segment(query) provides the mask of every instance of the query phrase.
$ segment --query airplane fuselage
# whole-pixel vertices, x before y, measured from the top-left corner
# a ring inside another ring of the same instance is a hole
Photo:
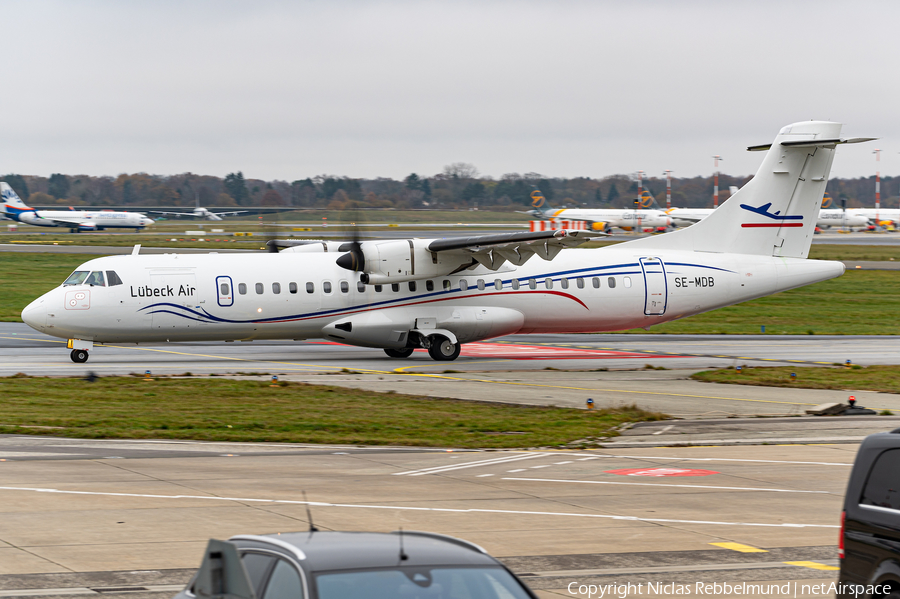
[[[559,333],[612,331],[649,326],[838,276],[844,272],[840,262],[667,250],[650,255],[612,248],[564,250],[551,262],[534,258],[519,268],[508,264],[494,272],[482,267],[456,275],[380,286],[359,284],[359,274],[336,266],[334,253],[311,253],[112,256],[90,260],[75,271],[105,272],[106,283],[121,279],[121,284],[101,286],[82,284],[60,286],[31,303],[22,314],[28,325],[53,336],[103,342],[129,342],[324,338],[353,345],[380,347],[405,347],[407,331],[431,327],[452,331],[461,343],[514,333]]]
[[[103,211],[82,211],[78,210],[62,211],[36,210],[20,213],[18,220],[26,224],[39,226],[75,228],[87,229],[128,228],[142,229],[154,222],[141,213],[131,212]]]

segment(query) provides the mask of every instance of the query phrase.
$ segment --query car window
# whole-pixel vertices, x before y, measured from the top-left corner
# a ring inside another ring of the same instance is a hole
[[[497,599],[528,599],[527,593],[506,570],[497,567],[479,568],[407,568],[350,572],[324,573],[316,577],[319,599],[396,599],[402,597],[429,599],[436,598]]]
[[[265,577],[276,558],[272,556],[249,552],[242,555],[243,564],[246,570],[255,593],[259,596],[261,582],[265,581]]]
[[[303,596],[302,587],[299,575],[295,569],[284,560],[279,560],[270,576],[263,595],[262,599],[301,599]]]
[[[873,465],[866,482],[860,504],[900,510],[900,449],[891,449],[880,454]]]

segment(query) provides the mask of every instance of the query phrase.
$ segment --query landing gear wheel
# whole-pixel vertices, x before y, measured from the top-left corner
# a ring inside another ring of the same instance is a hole
[[[459,357],[462,345],[458,343],[454,344],[448,338],[439,335],[435,335],[432,340],[432,344],[428,349],[429,354],[435,361],[453,361]]]
[[[403,349],[383,349],[386,355],[391,358],[407,358],[413,354],[414,348],[405,348]]]
[[[88,361],[89,355],[88,350],[83,350],[75,349],[71,351],[70,356],[72,361],[78,363],[84,363]]]

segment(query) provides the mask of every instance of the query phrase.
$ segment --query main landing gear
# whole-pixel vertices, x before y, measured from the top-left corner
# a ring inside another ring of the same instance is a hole
[[[436,334],[422,339],[422,346],[427,347],[430,357],[436,361],[451,361],[455,360],[459,357],[461,349],[461,344],[452,342],[445,336]],[[384,349],[385,354],[389,357],[399,359],[408,358],[413,354],[414,348],[407,347],[400,349]]]
[[[88,350],[78,349],[73,349],[70,354],[71,360],[76,363],[84,363],[88,361],[89,355]]]

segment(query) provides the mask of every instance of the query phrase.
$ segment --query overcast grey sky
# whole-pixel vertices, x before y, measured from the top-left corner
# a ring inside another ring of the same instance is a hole
[[[900,122],[897,117],[900,2],[678,1],[584,2],[566,1],[349,1],[296,2],[7,0],[0,4],[0,68],[5,86],[0,106],[0,173],[116,175],[123,172],[224,174],[241,169],[247,177],[293,180],[325,173],[355,177],[433,175],[451,162],[468,162],[494,178],[510,172],[599,177],[642,170],[655,177],[670,168],[680,177],[711,174],[713,154],[723,155],[722,172],[740,175],[755,173],[762,154],[745,152],[746,145],[769,142],[783,125],[799,120],[826,119],[845,123],[844,136],[881,136],[879,142],[839,148],[832,176],[868,176],[876,170],[872,149],[882,148],[882,174],[900,174]]]

